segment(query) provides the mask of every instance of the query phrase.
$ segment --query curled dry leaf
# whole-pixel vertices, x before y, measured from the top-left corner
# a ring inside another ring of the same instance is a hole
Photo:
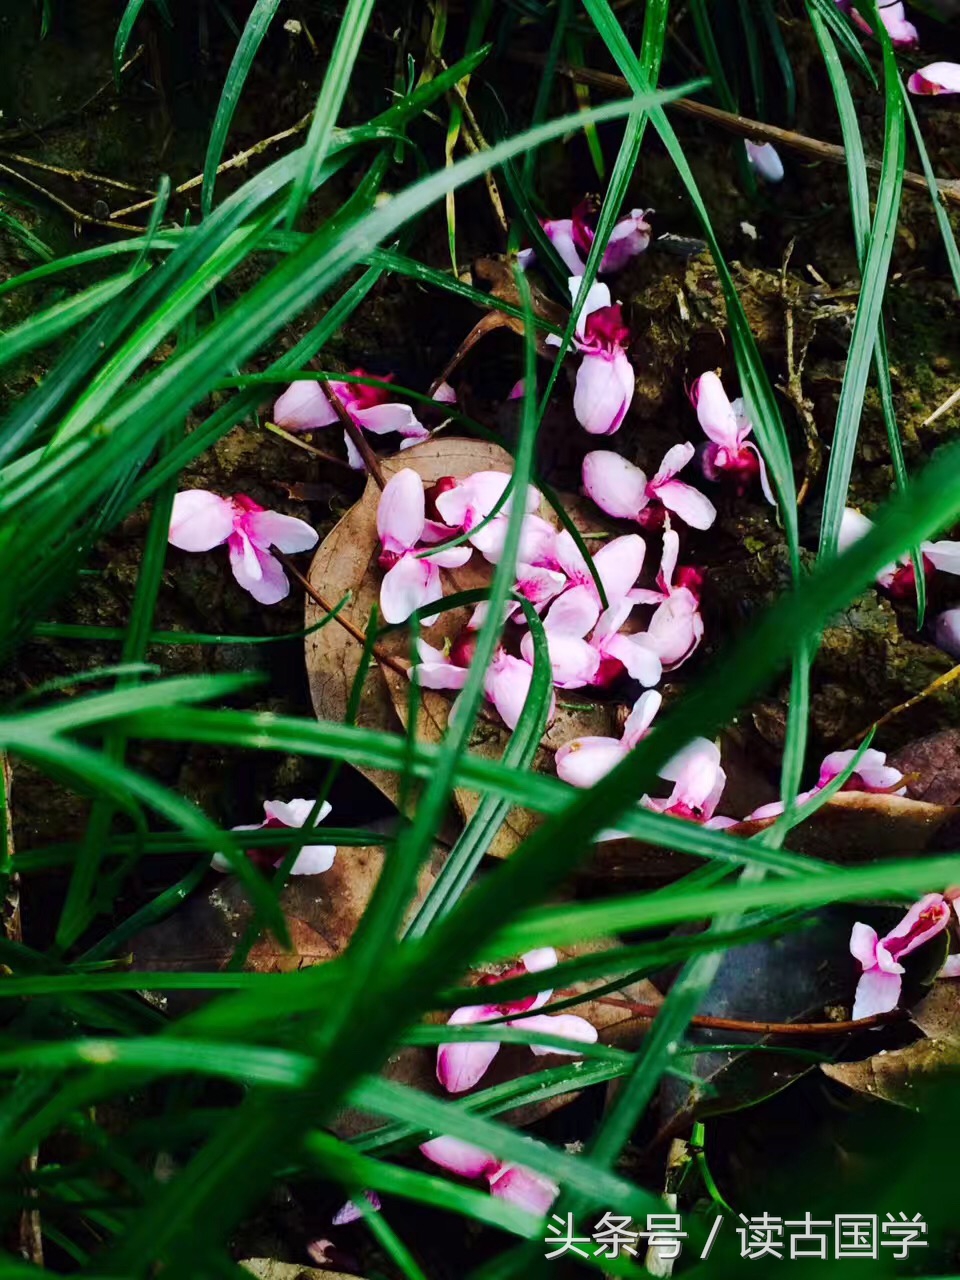
[[[913,1108],[920,1105],[922,1086],[948,1070],[956,1073],[960,1067],[960,1041],[951,1039],[925,1039],[901,1049],[880,1052],[862,1061],[820,1065],[824,1074],[856,1092],[878,1099]]]
[[[340,1272],[288,1263],[262,1258],[251,1258],[240,1261],[239,1266],[249,1272],[260,1280],[358,1280],[357,1276]]]
[[[314,589],[333,605],[349,592],[352,598],[339,617],[365,633],[372,606],[377,603],[383,574],[377,563],[378,542],[375,522],[380,490],[370,478],[361,499],[332,530],[315,555],[308,577]],[[355,636],[335,622],[306,638],[306,662],[315,712],[320,719],[343,723],[362,648]],[[409,687],[409,631],[398,628],[383,639],[364,687],[356,723],[362,727],[397,732],[407,725]],[[386,478],[405,468],[416,469],[428,486],[447,474],[460,478],[482,469],[510,473],[511,455],[491,442],[440,437],[381,462]],[[569,694],[564,697],[533,764],[536,770],[554,773],[553,756],[558,747],[575,737],[587,735],[620,736],[618,704],[593,703]],[[452,694],[423,689],[417,727],[419,740],[434,744],[443,736],[452,703]],[[491,709],[478,720],[470,750],[483,757],[500,760],[510,735]],[[493,568],[476,553],[462,569],[443,571],[447,594],[489,586]],[[525,811],[513,810],[488,850],[495,856],[507,856],[536,824],[537,817]],[[466,608],[446,611],[422,634],[437,649],[460,633],[472,611]],[[394,804],[399,802],[399,777],[382,769],[361,770]],[[462,822],[467,821],[480,803],[478,794],[458,788],[454,798]],[[586,505],[573,498],[564,498],[566,508],[584,532]],[[311,626],[323,616],[319,605],[307,598],[306,623]],[[592,531],[607,530],[601,521],[593,518]],[[539,514],[557,521],[545,505]]]

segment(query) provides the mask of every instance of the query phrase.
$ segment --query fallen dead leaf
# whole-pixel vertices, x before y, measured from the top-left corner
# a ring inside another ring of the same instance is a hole
[[[911,1019],[929,1039],[951,1039],[960,1042],[960,981],[953,979],[945,979],[934,982],[929,991],[911,1010]]]
[[[908,795],[934,804],[957,805],[960,801],[960,730],[948,729],[908,744],[890,757],[888,763],[909,776]]]
[[[960,807],[937,804],[891,795],[842,791],[826,803],[816,814],[788,834],[784,846],[791,851],[832,862],[851,864],[885,858],[901,857],[940,849],[947,832],[960,820]],[[616,840],[597,844],[593,861],[602,876],[672,879],[700,865],[700,860],[671,850],[631,840]],[[727,829],[728,834],[747,838],[773,825],[773,819],[741,822]]]
[[[352,598],[340,616],[360,632],[366,628],[372,606],[378,602],[382,572],[377,563],[376,514],[380,490],[369,478],[362,497],[325,538],[310,567],[309,579],[314,588],[332,604],[349,592]],[[319,718],[343,723],[351,689],[359,664],[362,649],[356,637],[334,622],[306,638],[306,663],[315,711]],[[402,628],[385,637],[365,684],[356,723],[362,727],[395,732],[407,724],[409,634]],[[442,436],[381,462],[387,478],[404,468],[414,468],[428,485],[447,475],[462,477],[482,469],[510,473],[511,455],[493,443]],[[554,751],[570,739],[585,735],[619,735],[621,704],[592,702],[575,694],[564,694],[534,762],[534,769],[552,774]],[[447,723],[453,697],[437,691],[423,690],[417,728],[420,742],[439,742]],[[470,749],[484,758],[500,760],[510,735],[492,710],[477,722]],[[506,857],[537,824],[538,816],[515,809],[498,831],[489,851],[493,856]],[[476,553],[462,569],[443,572],[448,593],[489,586],[493,568]],[[461,632],[471,612],[466,608],[441,613],[433,625],[424,629],[424,638],[438,649]],[[582,531],[607,532],[607,527],[578,499],[564,497],[565,506]],[[394,804],[399,802],[399,776],[376,768],[361,770]],[[466,822],[479,804],[479,795],[459,788],[454,797],[461,821]],[[307,599],[306,626],[313,625],[323,615],[319,605]],[[551,519],[550,509],[544,506],[540,514]]]
[[[947,1039],[923,1039],[902,1049],[881,1052],[862,1061],[820,1065],[824,1074],[858,1093],[882,1100],[913,1108],[918,1105],[917,1091],[919,1087],[943,1071],[960,1069],[960,1041]]]

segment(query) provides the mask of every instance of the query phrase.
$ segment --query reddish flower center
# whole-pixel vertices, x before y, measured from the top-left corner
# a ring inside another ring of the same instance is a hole
[[[588,342],[597,344],[607,351],[612,353],[615,349],[624,347],[630,340],[630,330],[623,322],[621,305],[616,304],[594,310],[587,318],[583,329]]]
[[[360,411],[389,402],[389,392],[385,387],[368,385],[360,383],[337,384],[338,394],[346,406],[356,411]],[[362,377],[376,377],[360,367],[350,370],[351,376]],[[393,381],[393,374],[388,374],[381,381],[388,382]]]
[[[906,564],[898,566],[886,589],[891,598],[900,599],[910,597],[915,593],[916,585],[916,575],[914,566],[912,561]],[[927,556],[923,554],[922,561],[925,579],[929,580],[934,571],[934,566]]]
[[[425,491],[425,506],[427,518],[442,522],[442,518],[436,506],[436,499],[443,494],[456,488],[460,482],[457,478],[450,476],[443,476]]]
[[[232,501],[234,506],[239,508],[245,513],[254,513],[263,511],[265,508],[256,502],[247,495],[241,493],[234,495]]]
[[[477,642],[477,633],[464,628],[452,644],[449,655],[450,662],[457,667],[465,668],[470,666],[475,653]]]
[[[574,243],[585,255],[589,253],[595,234],[591,224],[596,214],[597,208],[596,201],[588,196],[574,208],[571,215],[572,227],[572,236]]]

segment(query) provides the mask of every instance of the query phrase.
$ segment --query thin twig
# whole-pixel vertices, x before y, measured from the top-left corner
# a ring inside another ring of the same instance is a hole
[[[350,416],[331,383],[326,385],[326,393],[344,428],[357,449],[364,462],[368,472],[382,491],[386,482],[377,456],[362,432]]]
[[[274,548],[273,553],[281,562],[289,574],[300,584],[315,603],[326,612],[361,645],[367,645],[368,636],[340,612],[334,612],[336,606],[327,601],[312,585],[287,555]],[[410,664],[404,662],[385,651],[380,645],[374,644],[372,651],[377,661],[399,674],[407,677]]]
[[[925,419],[921,425],[925,427],[931,424],[952,408],[960,401],[960,388],[958,388]]]
[[[843,750],[855,747],[871,732],[881,727],[897,716],[919,704],[932,694],[939,691],[955,681],[960,675],[960,663],[939,676],[921,691],[904,702],[894,707],[843,744]]]
[[[845,165],[848,158],[843,147],[733,113],[687,98],[678,98],[664,104],[666,111],[674,110],[715,125],[739,136],[758,141],[769,142],[829,163]],[[588,68],[576,68],[561,64],[556,67],[556,73],[572,81],[619,93],[630,93],[630,87],[625,79],[617,75]],[[960,180],[937,179],[940,194],[951,203],[960,205]],[[929,191],[925,175],[905,170],[902,185],[918,191]],[[517,51],[507,55],[513,60],[540,66],[544,63],[543,56],[524,51]],[[867,157],[866,164],[870,170],[880,171],[880,161]]]
[[[262,424],[264,429],[317,458],[346,471],[352,476],[358,475],[345,459],[324,451],[288,432],[276,424],[265,420]]]
[[[461,85],[455,85],[452,94],[462,111],[466,127],[463,132],[464,145],[474,154],[490,149]],[[506,216],[493,172],[489,169],[483,174],[494,213],[505,235],[509,235],[510,225]],[[442,57],[439,63],[444,70],[448,69]]]
[[[909,1014],[900,1009],[860,1019],[831,1022],[790,1023],[742,1020],[696,1015],[691,1020],[691,1025],[705,1029],[768,1035],[830,1036],[850,1033],[908,1020]],[[638,1018],[653,1020],[658,1016],[660,1005],[640,1004],[614,997],[599,997],[598,1002],[626,1009]]]
[[[0,170],[36,192],[66,212],[76,221],[83,224],[123,230],[141,234],[145,233],[146,227],[100,219],[76,209],[46,188],[6,165],[0,162]]]
[[[307,127],[312,117],[311,111],[290,127],[276,134],[263,139],[246,150],[221,163],[216,170],[217,175],[234,168],[242,167],[253,157],[261,153],[273,145],[295,135]],[[152,206],[156,200],[155,196],[149,199],[116,211],[110,215],[111,219],[126,216]],[[172,195],[181,194],[202,185],[204,175],[199,173],[173,189]]]
[[[110,187],[134,193],[146,193],[148,189],[130,184],[122,181],[81,169],[70,169],[40,161],[16,152],[0,151],[0,156],[6,159],[64,177],[74,181],[87,181],[97,185]]]

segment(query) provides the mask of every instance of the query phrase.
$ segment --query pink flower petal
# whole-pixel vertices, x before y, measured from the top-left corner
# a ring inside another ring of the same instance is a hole
[[[415,547],[424,530],[425,518],[425,502],[422,479],[416,471],[406,468],[393,475],[385,486],[380,496],[377,512],[377,532],[384,549],[400,553]]]
[[[385,575],[380,589],[380,608],[384,621],[393,624],[404,622],[418,609],[443,597],[438,569],[427,560],[422,560],[410,553],[405,553]]]
[[[437,1055],[436,1072],[438,1081],[448,1092],[457,1093],[470,1089],[481,1079],[498,1053],[500,1044],[495,1042],[456,1042],[439,1046]],[[448,1020],[450,1026],[466,1025],[488,1021],[499,1016],[499,1011],[494,1005],[464,1006],[455,1010]]]
[[[504,1199],[539,1217],[545,1216],[559,1192],[559,1188],[544,1177],[519,1166],[501,1166],[500,1172],[495,1176],[490,1178],[490,1191],[493,1196]]]
[[[654,645],[650,643],[647,634],[629,635],[619,634],[606,639],[602,646],[603,652],[619,661],[632,679],[636,680],[646,688],[651,688],[659,682],[663,669],[662,660]]]
[[[517,579],[515,590],[536,606],[542,606],[558,595],[565,585],[566,580],[563,574],[556,571],[520,563],[517,567]]]
[[[399,403],[386,403],[355,411],[351,415],[362,428],[376,435],[396,432],[404,436],[411,436],[425,439],[429,437],[429,432],[419,421],[410,407]]]
[[[453,405],[457,404],[457,396],[455,391],[449,383],[444,381],[435,390],[432,398],[439,403]]]
[[[691,397],[696,408],[698,420],[706,436],[715,443],[735,450],[739,447],[737,425],[734,410],[724,390],[720,379],[715,372],[709,371],[698,377],[691,390]]]
[[[755,143],[746,139],[745,147],[749,163],[758,176],[764,181],[770,183],[778,183],[784,178],[784,168],[781,158],[772,144],[768,143]]]
[[[646,217],[654,210],[633,209],[629,215],[621,219],[615,224],[608,241],[600,266],[600,271],[606,274],[616,272],[624,268],[632,258],[644,252],[648,247],[652,229]]]
[[[562,1014],[543,1014],[521,1019],[514,1024],[516,1027],[548,1034],[562,1036],[585,1043],[596,1043],[598,1039],[597,1029],[585,1019],[576,1015]],[[552,1054],[566,1056],[577,1056],[577,1051],[573,1049],[564,1049],[543,1045],[532,1044],[528,1047],[538,1057]]]
[[[714,504],[699,490],[683,482],[676,480],[669,480],[657,486],[657,497],[664,507],[678,516],[690,527],[699,530],[705,530],[713,526],[717,513]]]
[[[527,952],[520,957],[520,961],[524,969],[529,973],[544,972],[556,967],[558,963],[558,956],[554,947],[540,947]]]
[[[448,569],[461,567],[469,561],[473,553],[473,547],[469,544],[461,544],[461,545],[437,551],[430,554],[427,559],[440,568]]]
[[[523,711],[529,691],[533,668],[529,663],[500,651],[485,678],[485,693],[507,726],[512,729],[516,728]]]
[[[264,802],[264,810],[266,819],[293,829],[302,827],[313,810],[315,801],[307,799],[297,798],[289,801],[269,800]],[[333,809],[329,802],[325,802],[321,805],[317,821],[323,821]]]
[[[574,276],[582,276],[586,265],[581,258],[573,237],[573,225],[571,219],[546,220],[542,225],[544,232],[569,272]]]
[[[955,953],[947,957],[937,977],[943,979],[951,979],[960,978],[960,953]]]
[[[942,61],[927,65],[911,75],[907,82],[908,90],[912,93],[921,95],[960,94],[960,64],[946,61]]]
[[[477,1147],[450,1136],[442,1136],[430,1140],[420,1146],[421,1153],[429,1160],[450,1172],[469,1179],[475,1179],[485,1175],[489,1172],[499,1168],[499,1162],[493,1155]]]
[[[585,354],[577,374],[573,407],[578,422],[589,434],[608,435],[615,433],[621,425],[634,394],[635,380],[632,367],[625,353],[617,349],[611,360],[605,353],[597,355]]]
[[[615,452],[603,450],[587,453],[582,463],[582,480],[586,493],[604,512],[615,518],[636,520],[642,508],[646,506],[647,477],[643,471]]]
[[[579,788],[590,788],[623,760],[624,750],[621,742],[614,738],[598,736],[585,736],[566,743],[557,750],[555,760],[557,774],[564,781]]]
[[[365,1214],[354,1200],[349,1200],[336,1212],[331,1221],[335,1226],[347,1225],[362,1218]],[[380,1211],[382,1207],[380,1199],[376,1192],[369,1191],[362,1193],[373,1210]]]
[[[665,454],[657,471],[651,480],[651,486],[655,489],[665,482],[674,478],[693,458],[695,454],[695,447],[687,441],[672,446]]]
[[[936,645],[956,661],[960,658],[960,607],[954,607],[943,612],[936,617],[934,624],[934,637]]]
[[[646,642],[659,657],[664,670],[674,670],[685,662],[697,648],[703,636],[704,628],[697,601],[688,590],[681,588],[655,610],[645,634]]]
[[[864,1018],[891,1011],[896,1008],[899,1000],[902,983],[901,977],[897,974],[887,973],[877,969],[871,969],[863,973],[858,983],[852,1013],[853,1020]]]
[[[290,553],[301,552],[312,548],[318,540],[318,535],[314,528],[305,521],[270,510],[249,513],[244,519],[244,525],[252,541],[262,549],[268,549],[271,545],[284,552]]]
[[[924,896],[910,908],[900,923],[881,940],[893,957],[898,959],[910,953],[941,932],[948,926],[950,918],[950,906],[942,895],[933,893]]]
[[[624,748],[630,750],[646,736],[662,704],[662,695],[651,688],[637,699],[625,724],[622,741]]]
[[[879,940],[878,933],[871,927],[861,922],[856,922],[852,929],[849,947],[851,955],[858,961],[865,970],[874,967],[876,963],[876,951]]]
[[[300,380],[291,384],[275,402],[273,410],[273,422],[285,430],[293,432],[320,429],[337,421],[338,416],[322,386],[315,381]]]
[[[168,538],[172,545],[185,551],[198,552],[210,550],[226,541],[234,530],[235,509],[231,501],[207,490],[183,490],[176,495],[173,502],[170,527]]]
[[[646,547],[643,538],[636,533],[616,538],[602,546],[593,556],[594,565],[602,581],[609,604],[613,605],[623,600],[641,573],[644,560]]]
[[[960,542],[948,540],[935,541],[923,544],[923,556],[932,563],[936,570],[956,575],[960,573]]]
[[[236,581],[260,603],[267,605],[277,603],[289,594],[290,585],[282,566],[270,552],[255,547],[243,533],[234,533],[228,542],[231,567]]]
[[[770,483],[765,460],[758,446],[751,442],[747,442],[742,447],[753,452],[758,460],[761,489],[766,499],[771,505],[776,506],[776,498],[772,487]]]
[[[552,603],[545,619],[545,626],[548,633],[548,640],[561,636],[584,637],[595,625],[601,611],[595,594],[587,586],[576,586],[567,590]]]

